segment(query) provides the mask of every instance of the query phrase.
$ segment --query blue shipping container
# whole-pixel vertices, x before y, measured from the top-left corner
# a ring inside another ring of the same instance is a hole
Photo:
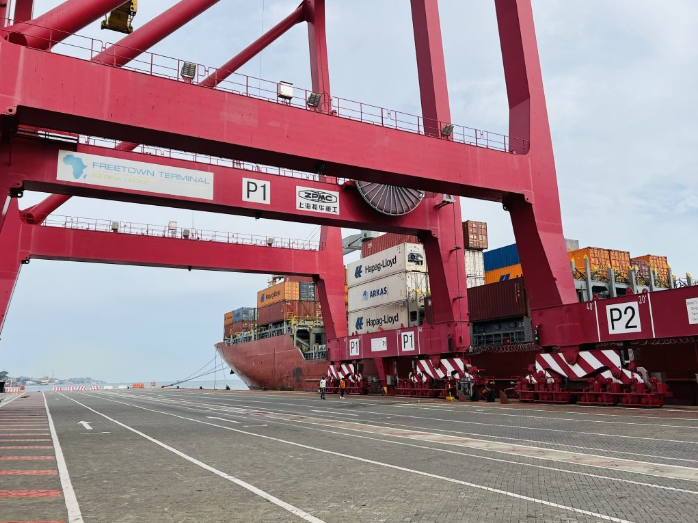
[[[248,307],[243,307],[233,311],[233,322],[238,323],[244,321],[256,321],[256,308]]]
[[[499,248],[483,252],[485,271],[487,272],[518,264],[520,263],[519,255],[517,250],[516,243]]]

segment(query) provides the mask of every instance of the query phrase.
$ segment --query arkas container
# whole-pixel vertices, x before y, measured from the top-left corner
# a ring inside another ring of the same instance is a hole
[[[422,300],[428,292],[428,275],[423,272],[402,272],[348,288],[348,311],[350,312],[395,302],[409,300],[414,302]]]

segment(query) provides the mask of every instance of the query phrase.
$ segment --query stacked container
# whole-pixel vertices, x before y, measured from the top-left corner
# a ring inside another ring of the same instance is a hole
[[[645,255],[639,257],[633,258],[630,262],[631,265],[640,267],[644,265],[646,268],[646,278],[649,278],[649,271],[652,269],[656,270],[657,276],[661,281],[666,282],[668,275],[669,266],[667,257],[654,255]]]
[[[243,307],[224,314],[224,337],[229,337],[241,332],[252,330],[256,327],[257,309],[250,307]]]
[[[485,284],[485,277],[483,250],[465,249],[465,263],[467,282],[467,287],[471,288],[483,285]]]
[[[419,244],[419,240],[416,236],[390,233],[386,233],[363,243],[362,246],[362,259],[372,255],[397,246],[406,243]]]
[[[349,265],[347,269],[348,301],[348,325],[350,334],[361,334],[417,325],[428,289],[427,269],[423,246],[419,244],[405,243],[378,252]]]
[[[257,293],[257,322],[259,326],[291,320],[296,317],[309,318],[321,318],[321,313],[319,304],[316,300],[315,284],[310,282],[302,282],[286,280],[275,284]]]
[[[469,220],[462,223],[465,246],[466,249],[477,250],[486,250],[488,247],[487,223]]]

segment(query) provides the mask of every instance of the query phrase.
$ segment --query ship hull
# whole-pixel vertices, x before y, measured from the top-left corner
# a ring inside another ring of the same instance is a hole
[[[300,351],[293,343],[290,336],[278,336],[229,346],[221,342],[216,345],[216,350],[236,374],[252,389],[317,391],[320,378],[327,375],[328,362],[324,360],[318,360],[308,361],[304,360]]]

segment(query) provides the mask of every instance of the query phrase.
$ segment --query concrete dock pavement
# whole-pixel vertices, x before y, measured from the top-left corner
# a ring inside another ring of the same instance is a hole
[[[429,402],[393,398],[351,397],[341,402],[330,396],[323,402],[316,395],[299,393],[128,390],[120,391],[45,393],[45,398],[83,521],[150,521],[311,521],[315,522],[376,521],[476,521],[507,522],[530,521],[695,521],[698,509],[698,411],[690,409],[643,410],[485,404]],[[37,512],[46,521],[67,520],[63,488],[55,475],[42,478],[41,490],[60,490],[55,499],[63,509],[57,517]],[[46,499],[32,498],[21,501],[24,514],[0,514],[0,521],[40,521],[33,514]],[[28,482],[16,490],[31,490]],[[23,466],[40,467],[29,460]],[[46,447],[47,441],[31,442]],[[33,453],[52,451],[36,448]]]

